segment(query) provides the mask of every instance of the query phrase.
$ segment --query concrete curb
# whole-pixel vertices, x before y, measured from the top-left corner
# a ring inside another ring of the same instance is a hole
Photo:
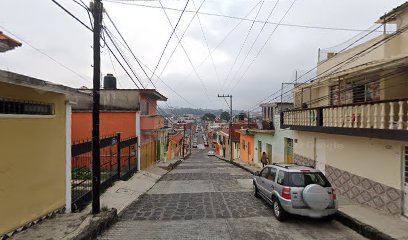
[[[340,222],[344,225],[350,228],[366,238],[374,240],[394,240],[396,239],[382,232],[377,229],[358,220],[340,211],[338,211],[335,217],[336,220]]]
[[[92,218],[90,224],[83,229],[78,235],[71,239],[76,240],[83,240],[96,239],[104,230],[108,229],[111,225],[117,221],[117,210],[115,209],[110,209],[110,210],[102,212],[98,214]]]
[[[344,225],[355,231],[361,235],[369,239],[376,240],[396,240],[396,239],[382,232],[377,229],[358,220],[338,210],[337,214],[335,215],[335,219]],[[215,156],[219,159],[234,165],[241,168],[242,169],[251,173],[252,174],[254,174],[254,171],[238,163],[227,160],[217,156]]]
[[[252,174],[256,173],[255,172],[254,170],[253,172],[253,170],[246,167],[240,164],[233,161],[232,162],[229,160],[222,158],[218,156],[215,156],[219,159],[231,164],[236,166]]]
[[[168,170],[168,171],[172,170],[178,166],[182,161],[182,159],[177,160],[175,163],[172,164],[169,164],[169,165],[166,170]]]

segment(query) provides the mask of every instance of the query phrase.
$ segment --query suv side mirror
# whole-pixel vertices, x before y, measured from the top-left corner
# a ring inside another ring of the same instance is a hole
[[[259,173],[261,172],[258,171],[254,172],[254,174],[255,176],[259,176],[261,174]]]

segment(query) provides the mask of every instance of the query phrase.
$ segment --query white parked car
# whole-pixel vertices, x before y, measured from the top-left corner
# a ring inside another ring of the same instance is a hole
[[[210,150],[207,155],[210,156],[215,156],[215,152]]]

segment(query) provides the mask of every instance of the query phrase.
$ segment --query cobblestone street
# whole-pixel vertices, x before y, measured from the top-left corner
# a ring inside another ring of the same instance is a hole
[[[365,239],[357,233],[335,221],[329,222],[319,220],[293,216],[285,222],[278,222],[273,216],[271,207],[262,200],[254,197],[252,193],[252,180],[250,174],[239,168],[213,157],[206,157],[206,150],[198,150],[187,160],[163,177],[150,191],[128,207],[120,217],[119,221],[100,237],[100,239],[314,239]]]

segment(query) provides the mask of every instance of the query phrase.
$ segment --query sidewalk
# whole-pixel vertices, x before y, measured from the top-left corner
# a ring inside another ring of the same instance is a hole
[[[338,194],[339,206],[338,213],[336,219],[337,220],[356,231],[362,235],[370,239],[389,239],[408,240],[408,220],[402,216],[392,216],[354,202]],[[249,172],[253,173],[260,170],[260,168],[248,164],[240,160],[236,160],[230,163],[242,168]],[[218,157],[219,158],[225,161],[229,162],[231,161]]]
[[[91,203],[84,210],[79,213],[58,214],[54,217],[45,220],[21,232],[14,235],[9,239],[23,240],[28,239],[32,240],[49,239],[86,239],[98,233],[116,220],[117,215],[121,214],[124,209],[143,194],[149,190],[158,180],[172,168],[171,165],[178,161],[173,160],[153,166],[146,170],[142,170],[133,175],[128,181],[116,181],[113,186],[107,189],[101,196],[101,213],[96,216],[91,215]]]

